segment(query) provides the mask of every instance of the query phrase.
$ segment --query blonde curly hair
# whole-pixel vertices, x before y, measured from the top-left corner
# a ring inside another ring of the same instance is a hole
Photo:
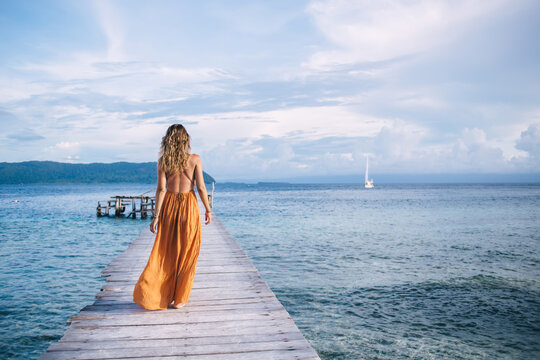
[[[172,124],[167,130],[166,135],[162,138],[159,158],[158,160],[159,168],[167,174],[173,173],[177,171],[182,172],[186,169],[190,153],[190,137],[183,125],[179,124]]]

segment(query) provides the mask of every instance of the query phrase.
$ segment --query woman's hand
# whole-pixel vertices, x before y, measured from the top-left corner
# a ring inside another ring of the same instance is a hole
[[[150,231],[155,234],[157,232],[157,228],[159,220],[159,218],[155,216],[150,225]]]
[[[205,225],[206,225],[210,224],[212,219],[212,215],[211,211],[206,211],[205,214]]]

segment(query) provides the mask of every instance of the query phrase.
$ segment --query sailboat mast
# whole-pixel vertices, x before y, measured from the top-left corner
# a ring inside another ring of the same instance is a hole
[[[368,157],[366,157],[366,164],[365,179],[365,183],[369,182],[368,181]]]

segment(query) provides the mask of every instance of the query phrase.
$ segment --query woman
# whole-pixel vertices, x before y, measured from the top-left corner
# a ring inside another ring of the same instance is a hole
[[[200,155],[190,154],[190,137],[182,125],[174,124],[169,127],[166,134],[162,139],[157,171],[158,179],[155,199],[156,203],[154,218],[150,225],[150,230],[157,235],[147,264],[134,288],[133,301],[142,307],[150,310],[167,309],[173,301],[173,308],[180,308],[186,304],[190,295],[201,244],[201,225],[198,205],[194,190],[195,185],[206,210],[205,217],[206,226],[212,221],[212,215],[204,182],[202,164]]]

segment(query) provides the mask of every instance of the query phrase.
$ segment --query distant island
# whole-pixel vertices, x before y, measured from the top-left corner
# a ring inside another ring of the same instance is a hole
[[[126,162],[104,163],[93,163],[87,164],[65,163],[50,161],[27,161],[15,163],[0,162],[0,184],[57,183],[154,183],[157,181],[156,174],[157,162],[152,162],[136,163]],[[203,172],[205,183],[215,182],[214,178],[205,172]]]

